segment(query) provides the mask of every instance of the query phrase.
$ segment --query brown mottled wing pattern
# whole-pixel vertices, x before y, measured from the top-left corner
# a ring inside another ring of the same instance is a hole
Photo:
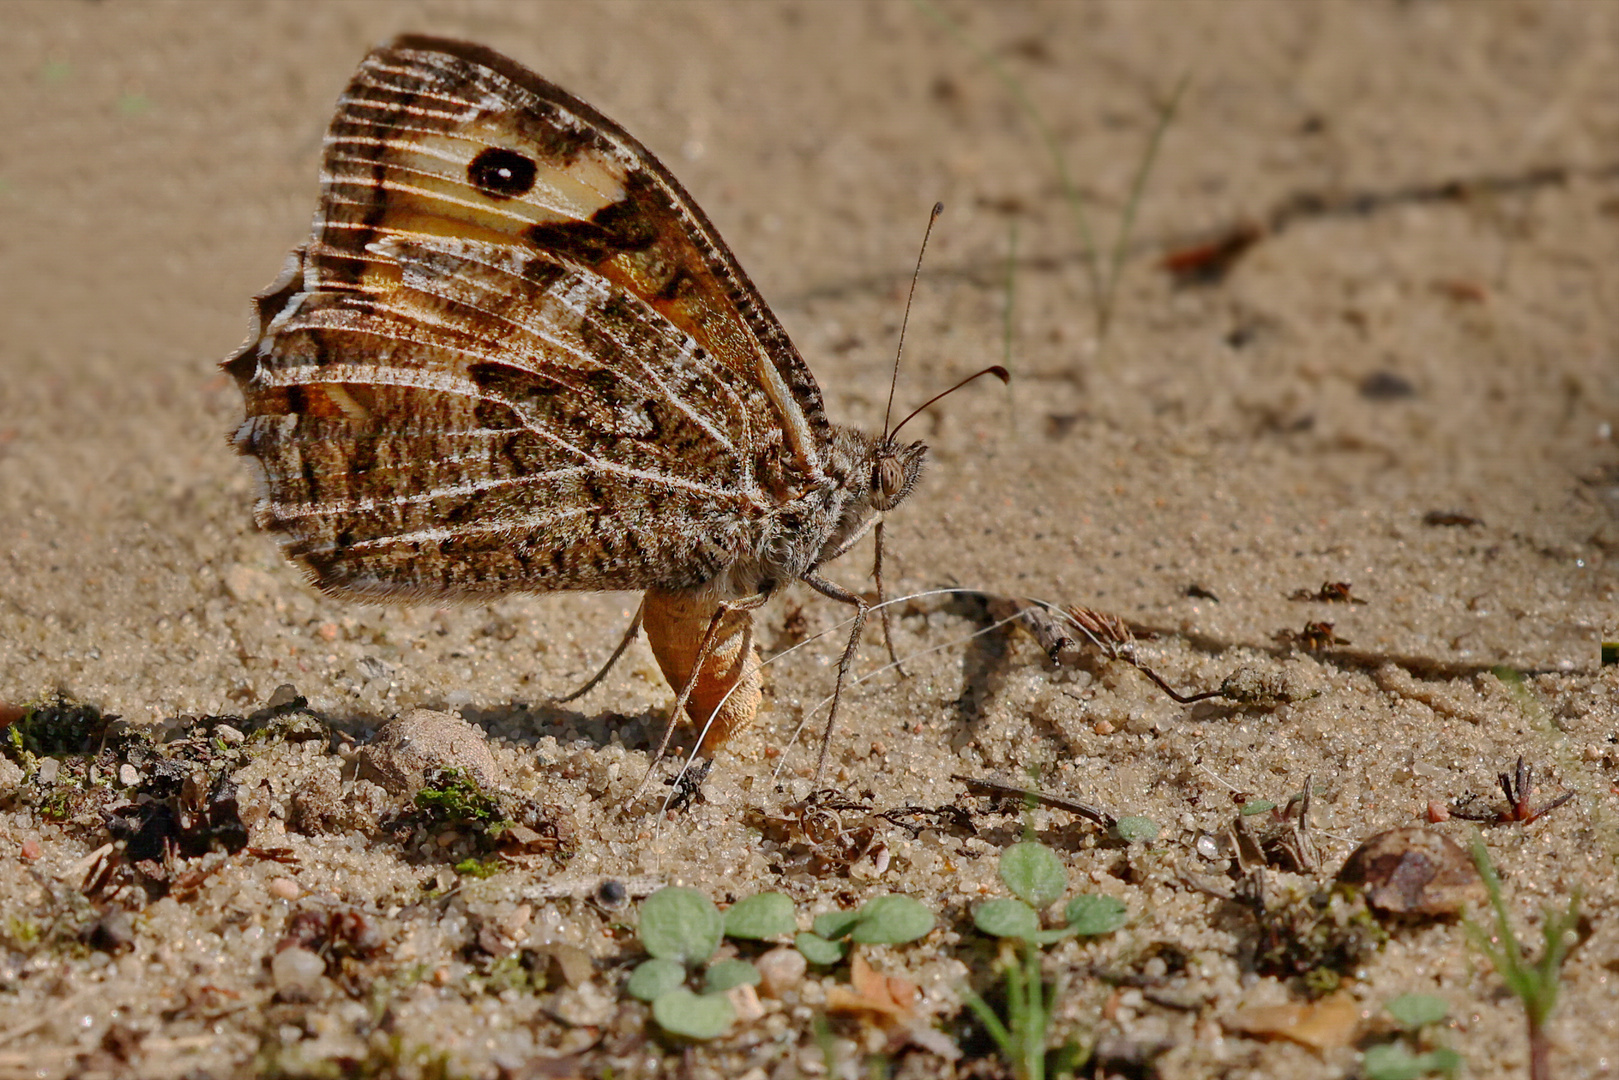
[[[402,600],[499,593],[508,590],[687,588],[703,583],[756,547],[776,507],[822,479],[830,433],[815,380],[706,218],[644,147],[588,106],[496,53],[459,42],[404,37],[367,57],[342,98],[325,143],[322,198],[312,240],[259,303],[260,334],[225,365],[240,383],[248,410],[236,446],[263,466],[265,488],[257,514],[324,590],[362,598]]]

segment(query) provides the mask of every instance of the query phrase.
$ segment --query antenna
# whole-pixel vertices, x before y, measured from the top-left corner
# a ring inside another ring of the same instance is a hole
[[[909,316],[914,298],[927,245],[934,225],[944,209],[943,202],[935,202],[919,250],[901,325],[884,420],[883,430],[885,441],[891,434],[888,425],[891,416],[897,382],[897,378]]]
[[[888,437],[893,439],[902,428],[923,411],[943,398],[986,375],[993,375],[1004,384],[1009,383],[1009,373],[1002,365],[991,365],[963,379],[951,387],[935,395],[912,412],[889,432]]]

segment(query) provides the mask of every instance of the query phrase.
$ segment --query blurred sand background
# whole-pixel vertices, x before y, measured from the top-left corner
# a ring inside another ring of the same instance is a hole
[[[1317,696],[1276,711],[1177,706],[1118,664],[1053,671],[1027,637],[957,641],[983,624],[964,604],[919,603],[895,622],[913,677],[878,676],[852,694],[834,759],[838,786],[887,806],[951,803],[958,773],[1021,777],[1160,822],[1174,863],[1192,835],[1230,819],[1233,789],[1283,800],[1313,774],[1329,869],[1363,836],[1492,785],[1520,753],[1538,765],[1543,799],[1576,789],[1575,802],[1536,824],[1485,830],[1525,928],[1547,902],[1583,887],[1596,934],[1574,958],[1553,1030],[1559,1078],[1619,1073],[1618,668],[1598,669],[1598,637],[1619,627],[1619,5],[1600,3],[945,3],[970,45],[908,3],[12,3],[0,7],[0,271],[7,334],[0,357],[0,703],[64,693],[137,721],[251,711],[287,682],[357,735],[416,704],[460,711],[495,735],[510,770],[543,788],[535,745],[614,752],[613,797],[635,781],[670,696],[643,646],[589,699],[549,707],[607,655],[634,606],[633,596],[515,597],[484,609],[364,609],[319,597],[250,525],[251,481],[224,441],[240,416],[240,395],[216,365],[244,336],[249,302],[308,232],[321,136],[334,99],[368,46],[405,30],[463,37],[497,48],[592,102],[658,153],[711,216],[807,357],[836,420],[879,425],[904,293],[928,207],[944,201],[911,320],[898,400],[913,404],[984,363],[1006,361],[1014,384],[962,392],[919,424],[934,453],[924,487],[889,520],[889,578],[905,592],[951,585],[1097,607],[1161,632],[1144,654],[1176,686],[1211,689],[1241,664],[1286,675]],[[723,892],[778,887],[738,809],[767,788],[774,747],[829,690],[837,646],[825,641],[771,667],[763,716],[716,768],[708,800],[657,837],[580,788],[581,872],[657,874]],[[1391,943],[1355,991],[1368,1008],[1410,989],[1446,996],[1472,1077],[1522,1076],[1525,1051],[1517,1007],[1449,925]],[[1217,1020],[1251,985],[1221,982],[1199,1017],[1108,1021],[1168,1025],[1165,1076],[1344,1076],[1355,1056],[1223,1036]],[[1066,841],[1075,880],[1125,898],[1142,917],[1130,945],[1174,938],[1219,952],[1210,901],[1155,869],[1121,881],[1115,851],[1041,816]],[[1099,333],[1083,243],[1040,134],[978,48],[1014,77],[1062,150],[1101,248],[1111,250],[1160,109],[1186,83],[1141,198],[1106,334]],[[995,888],[992,849],[947,871],[921,844],[878,884],[828,884],[824,898],[898,889],[945,907]],[[1178,284],[1160,260],[1246,222],[1273,226],[1217,283]],[[803,588],[762,614],[767,647],[844,615]],[[94,1025],[38,1031],[6,1048],[60,1075]],[[361,902],[368,886],[300,838],[306,887]],[[1316,655],[1278,641],[1310,620],[1331,620],[1344,646]],[[1326,581],[1350,581],[1364,606],[1293,601]],[[868,547],[833,568],[834,579],[864,587]],[[244,1061],[239,1041],[198,1065],[225,1076]],[[214,900],[253,907],[247,871]],[[51,877],[84,853],[68,845],[39,864]],[[801,744],[788,765],[801,791],[814,753]],[[94,975],[65,972],[58,993],[102,986]],[[1522,694],[1490,672],[1500,664],[1528,673]],[[13,867],[3,889],[23,906],[29,879]],[[24,982],[6,1012],[46,1006]],[[860,671],[884,659],[870,634]],[[950,995],[945,961],[928,992]],[[0,832],[36,829],[19,811]]]

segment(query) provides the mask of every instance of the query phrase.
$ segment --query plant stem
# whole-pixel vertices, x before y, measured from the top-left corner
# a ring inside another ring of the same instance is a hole
[[[1543,1024],[1537,1023],[1532,1013],[1529,1020],[1529,1048],[1530,1052],[1529,1069],[1530,1080],[1551,1080],[1550,1049],[1550,1041],[1547,1037]]]

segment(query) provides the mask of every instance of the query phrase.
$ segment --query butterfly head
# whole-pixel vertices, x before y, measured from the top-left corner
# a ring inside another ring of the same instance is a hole
[[[922,442],[903,444],[890,437],[881,437],[850,427],[840,427],[836,429],[826,470],[832,487],[831,518],[813,563],[818,564],[840,556],[871,529],[879,514],[896,506],[909,495],[919,481],[925,463],[927,448]]]
[[[868,483],[868,498],[872,509],[880,513],[891,509],[907,498],[919,480],[926,456],[927,447],[922,441],[903,445],[889,438],[876,443],[872,449]]]

